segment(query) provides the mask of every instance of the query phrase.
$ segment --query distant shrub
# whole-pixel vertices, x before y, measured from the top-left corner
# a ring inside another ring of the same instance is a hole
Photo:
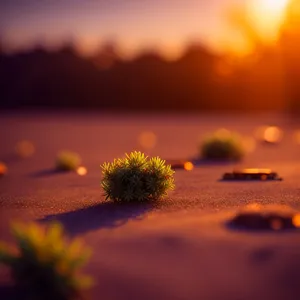
[[[81,158],[78,153],[67,151],[63,151],[58,154],[56,160],[56,169],[62,171],[74,171],[80,166],[81,162]]]
[[[245,155],[245,151],[241,137],[237,134],[224,129],[221,129],[210,135],[205,138],[202,142],[200,146],[200,155],[203,159],[214,160],[239,160]]]
[[[38,300],[60,300],[81,299],[82,291],[91,285],[91,278],[81,275],[79,271],[83,264],[87,261],[90,251],[84,247],[81,241],[77,239],[68,243],[63,235],[63,230],[61,224],[55,223],[47,228],[41,225],[33,223],[27,225],[23,224],[12,224],[12,233],[16,241],[16,247],[11,246],[3,243],[0,244],[0,263],[10,267],[15,284],[16,290],[24,295],[23,299]]]
[[[165,161],[160,159],[159,157],[149,158],[140,152],[132,152],[122,159],[116,159],[111,163],[105,163],[101,166],[103,175],[103,179],[101,183],[107,199],[123,202],[139,201],[142,202],[160,198],[166,196],[168,190],[174,189],[174,180],[173,176],[174,172],[169,165],[165,165]]]

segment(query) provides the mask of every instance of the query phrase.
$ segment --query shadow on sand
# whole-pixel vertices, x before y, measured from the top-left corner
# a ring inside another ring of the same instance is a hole
[[[216,160],[203,159],[195,158],[191,158],[190,160],[196,167],[199,166],[232,166],[237,165],[241,162],[234,160],[225,160],[219,159],[221,160],[216,159]]]
[[[60,214],[50,215],[39,221],[46,222],[57,221],[61,223],[69,234],[72,235],[82,234],[89,231],[104,228],[112,228],[121,226],[125,224],[130,220],[135,219],[142,219],[145,214],[154,208],[154,203],[139,203],[125,204],[110,202],[105,202],[98,205]]]
[[[7,153],[3,155],[0,158],[0,160],[7,164],[12,164],[17,163],[24,160],[24,158],[22,158],[13,153]]]

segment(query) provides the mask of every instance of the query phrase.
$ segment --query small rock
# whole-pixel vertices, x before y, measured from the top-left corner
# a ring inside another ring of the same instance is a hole
[[[192,171],[194,168],[194,164],[192,162],[183,160],[167,160],[166,163],[170,165],[173,170],[178,169],[182,169],[188,171]]]
[[[277,173],[269,169],[258,169],[254,168],[256,169],[248,169],[236,170],[231,173],[225,173],[223,176],[223,180],[258,180],[262,181],[277,180],[281,180],[283,179],[279,177]]]
[[[298,212],[287,206],[275,205],[267,205],[263,206],[256,204],[252,204],[243,209],[237,213],[229,223],[233,227],[238,229],[261,230],[279,231],[289,229],[295,229],[300,228],[300,215]]]

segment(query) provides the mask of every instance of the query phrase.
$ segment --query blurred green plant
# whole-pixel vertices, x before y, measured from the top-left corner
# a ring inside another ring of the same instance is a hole
[[[4,243],[0,243],[0,264],[4,264],[10,268],[16,289],[23,295],[23,299],[38,300],[65,300],[82,299],[83,295],[83,291],[91,286],[92,282],[91,278],[80,274],[80,269],[86,262],[90,255],[90,250],[86,248],[81,240],[77,239],[69,241],[65,238],[62,226],[58,223],[53,223],[47,227],[35,223],[25,224],[14,223],[11,227],[12,234],[16,242],[16,246],[12,246]]]
[[[101,166],[103,177],[101,184],[105,193],[106,199],[122,202],[131,202],[136,201],[141,202],[159,199],[167,195],[167,191],[174,189],[174,171],[172,170],[170,165],[166,165],[164,160],[162,160],[158,157],[149,158],[142,153],[136,151],[126,155],[124,159],[116,159],[111,163],[105,163]]]
[[[62,151],[57,155],[56,162],[56,169],[62,171],[74,171],[79,167],[81,163],[81,159],[80,155],[74,152],[66,151]]]
[[[202,142],[200,146],[200,152],[201,158],[209,160],[238,160],[242,159],[245,154],[245,151],[241,137],[237,134],[229,131],[225,129],[220,129],[214,133],[207,136]]]

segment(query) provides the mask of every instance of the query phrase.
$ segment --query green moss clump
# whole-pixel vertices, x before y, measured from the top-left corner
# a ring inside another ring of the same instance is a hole
[[[224,129],[221,129],[210,135],[205,138],[200,147],[200,152],[201,158],[209,160],[226,160],[224,161],[233,160],[238,160],[242,159],[245,154],[245,151],[241,137],[237,134]]]
[[[52,224],[47,228],[39,224],[32,223],[28,224],[12,224],[12,233],[16,241],[16,247],[11,246],[3,243],[0,244],[0,263],[10,267],[16,288],[23,295],[25,299],[36,300],[67,300],[80,299],[82,295],[82,291],[87,288],[92,284],[91,278],[82,275],[78,272],[82,266],[87,260],[90,254],[90,250],[84,247],[82,243],[78,238],[68,243],[63,235],[63,230],[61,225],[57,223]]]
[[[103,175],[103,179],[101,183],[105,193],[106,199],[122,202],[129,202],[136,201],[143,202],[161,198],[167,195],[167,191],[174,189],[174,171],[172,170],[170,165],[165,165],[165,161],[160,159],[159,157],[149,158],[140,152],[132,152],[123,159],[116,159],[111,163],[105,163],[101,166]]]
[[[56,160],[56,169],[60,171],[74,171],[80,166],[81,162],[81,158],[78,153],[67,151],[63,151],[58,154]]]

